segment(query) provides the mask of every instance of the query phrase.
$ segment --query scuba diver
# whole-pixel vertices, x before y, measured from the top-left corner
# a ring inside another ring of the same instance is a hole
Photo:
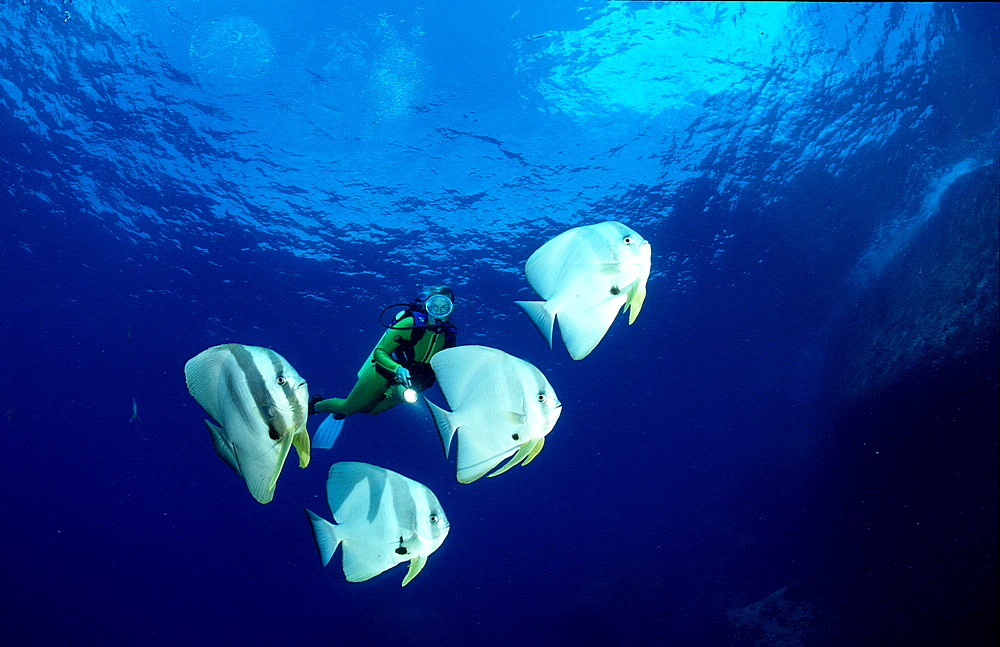
[[[311,447],[327,449],[331,447],[342,429],[344,417],[361,412],[375,414],[383,412],[404,401],[416,402],[416,394],[434,385],[435,377],[429,363],[434,354],[446,348],[454,347],[457,329],[449,318],[453,308],[454,292],[446,286],[426,286],[412,303],[390,305],[383,309],[379,319],[387,329],[358,374],[358,380],[346,398],[325,398],[317,394],[312,397],[309,404],[309,414],[327,412],[331,414],[318,428]],[[396,306],[405,306],[388,325],[382,319],[388,309]]]

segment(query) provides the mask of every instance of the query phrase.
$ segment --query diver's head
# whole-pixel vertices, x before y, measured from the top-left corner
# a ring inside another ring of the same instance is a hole
[[[454,298],[454,293],[449,287],[441,285],[436,286],[425,286],[420,294],[417,298],[417,302],[422,305],[424,309],[433,320],[442,321],[447,320],[453,310]]]

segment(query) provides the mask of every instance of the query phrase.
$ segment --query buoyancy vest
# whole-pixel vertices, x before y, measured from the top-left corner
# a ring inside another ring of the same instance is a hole
[[[416,358],[416,347],[428,331],[444,336],[444,342],[440,350],[456,346],[457,328],[450,320],[436,324],[428,323],[429,317],[425,310],[411,304],[411,307],[398,313],[394,318],[393,325],[412,316],[413,325],[400,328],[388,327],[402,331],[408,331],[410,335],[397,334],[393,340],[399,345],[389,355],[392,360],[408,369],[415,388],[422,391],[434,384],[435,377],[429,363],[430,357]],[[389,380],[394,380],[396,376],[376,363],[377,372]]]

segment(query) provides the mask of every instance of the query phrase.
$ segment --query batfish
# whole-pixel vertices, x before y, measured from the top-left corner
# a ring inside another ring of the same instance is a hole
[[[545,436],[551,431],[561,412],[561,404],[545,376],[532,364],[496,349],[484,346],[468,345],[443,350],[432,356],[431,365],[441,389],[453,412],[448,412],[426,399],[448,457],[453,436],[458,435],[457,462],[457,479],[463,483],[470,483],[482,477],[508,457],[513,456],[505,465],[490,476],[501,474],[522,461],[525,466],[542,450]]]
[[[291,445],[296,446],[300,467],[306,467],[310,459],[310,440],[306,429],[308,390],[306,382],[284,358],[272,350],[266,348],[230,343],[209,348],[188,361],[185,366],[186,383],[191,394],[219,426],[205,419],[218,455],[244,479],[251,494],[262,504],[272,500],[277,480]]]
[[[525,311],[552,348],[553,323],[558,319],[561,336],[571,356],[578,360],[587,356],[606,334],[619,310],[630,309],[629,324],[634,322],[644,302],[651,261],[651,248],[649,243],[632,229],[618,222],[608,221],[571,229],[558,235],[544,244],[529,257],[525,269],[527,279],[534,290],[545,301],[516,301]]]
[[[337,548],[342,545],[343,569],[347,580],[353,582],[365,581],[403,562],[409,562],[409,569],[402,582],[403,587],[423,569],[429,555],[439,548],[448,534],[450,526],[438,500],[429,488],[390,470],[360,462],[340,462],[331,466],[327,483],[328,502],[336,525],[306,509],[324,567],[328,564]]]

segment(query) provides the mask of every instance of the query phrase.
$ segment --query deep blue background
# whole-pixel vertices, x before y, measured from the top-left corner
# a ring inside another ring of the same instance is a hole
[[[815,644],[992,644],[996,637],[996,321],[979,357],[887,387],[862,414],[840,402],[831,372],[846,311],[892,262],[905,268],[908,246],[939,212],[933,196],[968,171],[997,165],[997,5],[749,5],[618,3],[429,3],[418,8],[380,3],[149,3],[26,0],[0,8],[0,413],[0,640],[6,644],[77,642],[85,635],[102,644],[251,643],[566,644],[568,640],[682,645]],[[379,334],[378,310],[438,281],[455,286],[460,342],[492,345],[540,366],[565,405],[540,457],[495,479],[458,485],[426,411],[402,406],[377,417],[353,416],[333,451],[316,451],[308,470],[286,465],[273,503],[261,507],[214,452],[183,379],[183,362],[211,344],[238,342],[275,348],[325,396],[343,395]],[[652,242],[654,269],[644,310],[632,327],[619,320],[592,356],[575,363],[559,345],[551,352],[512,301],[532,296],[521,271],[529,253],[560,230],[607,219],[622,220]],[[360,585],[345,583],[338,561],[321,569],[302,507],[327,515],[323,482],[337,460],[371,461],[425,483],[439,496],[453,525],[449,537],[418,578],[401,590],[399,568]],[[785,586],[787,615],[743,625],[733,616]],[[219,47],[211,66],[191,54]]]

